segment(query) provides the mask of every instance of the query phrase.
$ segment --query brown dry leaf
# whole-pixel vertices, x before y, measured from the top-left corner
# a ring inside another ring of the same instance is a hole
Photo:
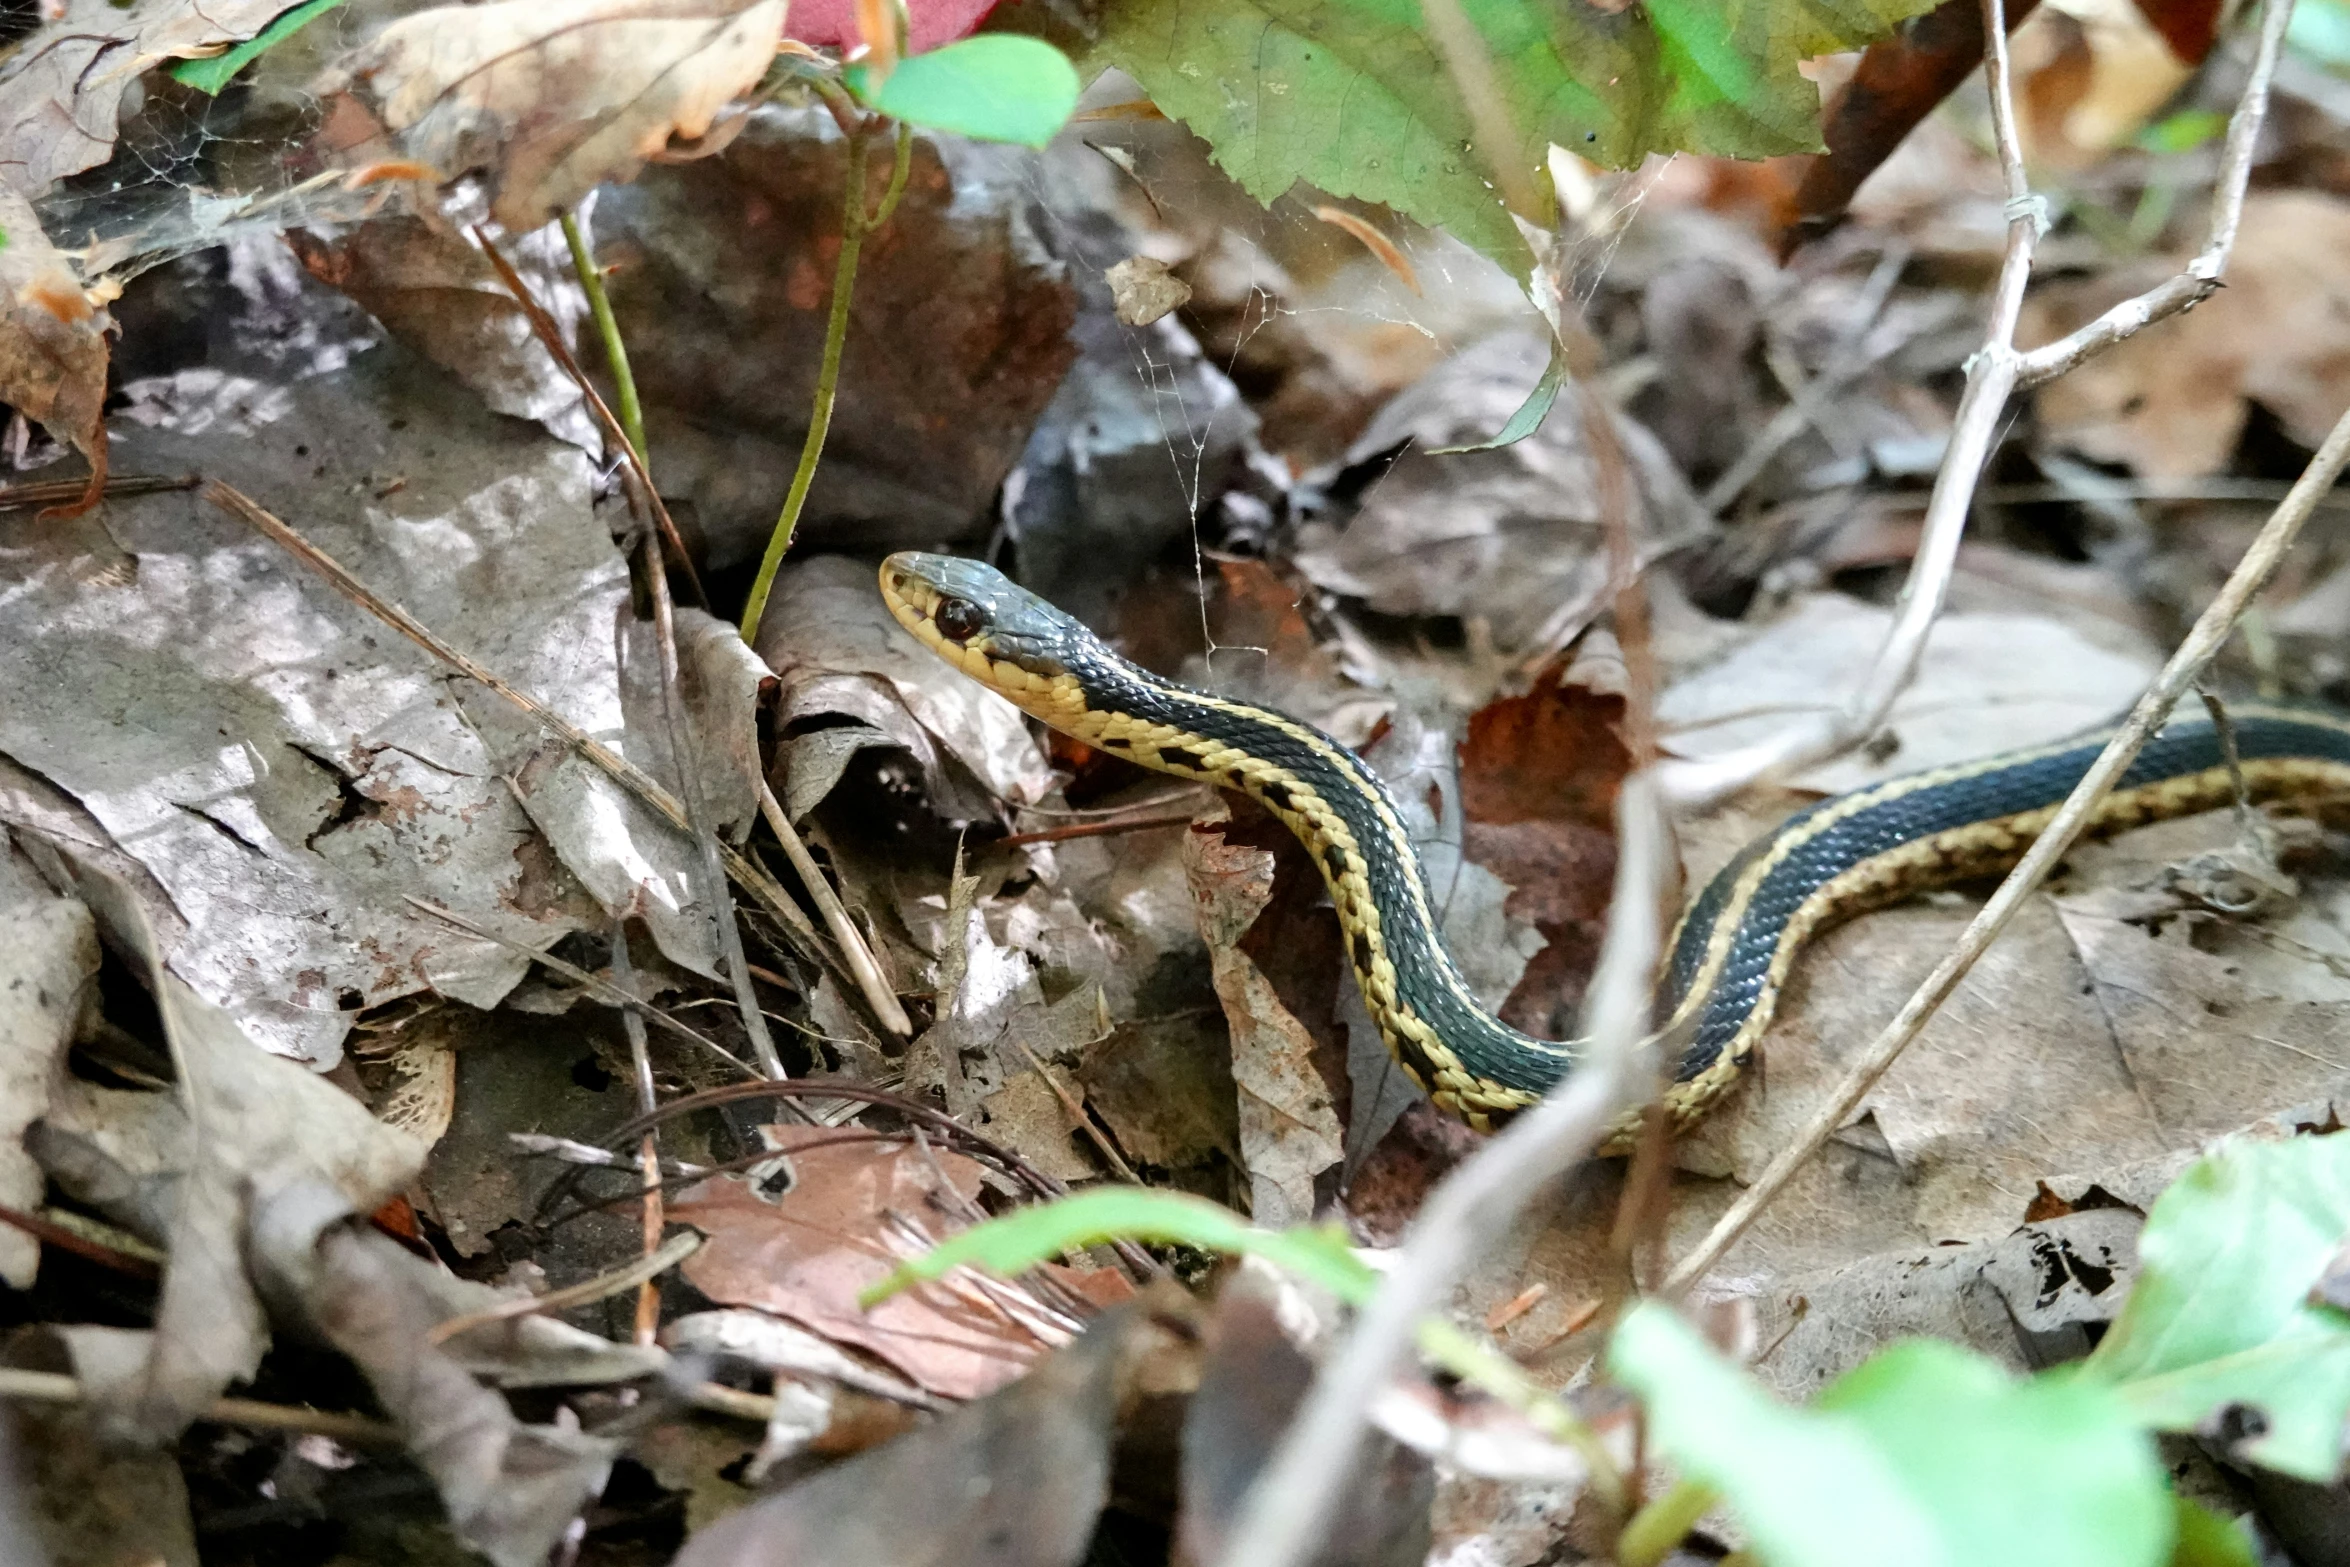
[[[1343,1160],[1346,1123],[1346,1032],[1334,1018],[1344,958],[1336,916],[1323,903],[1321,881],[1289,833],[1259,811],[1246,823],[1226,815],[1222,832],[1211,812],[1185,838],[1185,860],[1219,999],[1232,1030],[1231,1050],[1242,1161],[1250,1180],[1252,1216],[1262,1226],[1285,1227],[1310,1221],[1318,1208],[1316,1181]]]
[[[1343,529],[1315,521],[1302,529],[1295,561],[1314,585],[1393,615],[1458,617],[1482,624],[1500,648],[1536,655],[1569,642],[1597,612],[1607,589],[1599,471],[1573,406],[1562,406],[1531,437],[1506,447],[1437,457],[1425,450],[1485,439],[1506,422],[1547,363],[1548,347],[1530,334],[1502,334],[1442,363],[1389,403],[1348,451],[1349,464],[1378,463],[1409,442]],[[1655,437],[1619,418],[1634,500],[1633,537],[1642,560],[1695,536],[1707,524]]]
[[[2012,42],[2025,137],[2035,163],[2066,170],[2081,170],[2127,142],[2177,94],[2193,71],[2133,0],[2052,0],[2016,29]]]
[[[781,0],[502,0],[492,5],[439,7],[400,19],[330,70],[314,89],[323,97],[349,93],[397,143],[399,154],[433,167],[446,180],[475,169],[488,170],[494,192],[492,216],[512,232],[533,229],[572,207],[599,183],[628,180],[656,155],[676,156],[711,132],[726,104],[755,85],[776,52],[787,9]],[[370,164],[388,155],[379,139],[340,149],[347,159]]]
[[[108,468],[108,444],[102,417],[109,358],[109,313],[94,302],[73,264],[51,244],[27,200],[13,187],[0,182],[0,323],[0,399],[85,455],[92,471],[83,499],[62,510],[70,516],[96,502]]]
[[[578,389],[535,336],[528,319],[478,245],[447,225],[412,216],[391,214],[329,234],[291,229],[284,238],[311,276],[355,300],[405,344],[470,386],[497,412],[540,422],[553,433],[591,452],[602,452],[600,435]],[[548,230],[500,246],[528,281],[534,298],[567,324],[586,312],[561,236]]]
[[[23,196],[38,196],[55,181],[103,164],[112,154],[127,97],[135,111],[140,77],[153,66],[173,59],[201,58],[253,35],[287,7],[284,0],[138,0],[70,0],[69,4],[43,5],[43,25],[12,48],[0,72],[0,182]],[[17,224],[7,224],[10,250],[17,244]]]
[[[2124,463],[2146,478],[2193,478],[2220,472],[2234,455],[2252,401],[2274,413],[2293,440],[2314,449],[2350,401],[2350,201],[2312,191],[2261,191],[2248,196],[2225,287],[2188,314],[2149,328],[2045,387],[2036,396],[2045,441],[2102,462]],[[2034,294],[2019,329],[2019,343],[2028,348],[2054,340],[2181,265],[2176,258],[2086,283],[2060,283]]]
[[[1918,770],[2064,737],[2110,718],[2136,696],[2155,666],[2152,654],[2136,645],[2106,647],[2093,641],[2076,617],[1995,613],[1949,613],[1934,623],[1916,677],[1895,703],[1885,729],[1867,750],[1806,771],[1795,783],[1836,793]],[[1670,685],[1657,705],[1665,750],[1686,757],[1721,756],[1776,733],[1795,716],[1843,701],[1883,640],[1891,612],[1837,594],[1809,594],[1713,663]]]
[[[1459,754],[1465,853],[1512,887],[1504,912],[1537,928],[1547,945],[1534,956],[1500,1013],[1507,1023],[1543,1037],[1562,1037],[1572,1028],[1583,985],[1597,956],[1612,887],[1614,856],[1612,824],[1616,792],[1631,760],[1617,729],[1623,712],[1622,693],[1579,681],[1579,669],[1553,668],[1527,694],[1498,699],[1471,716]]]
[[[1112,1437],[1121,1405],[1132,1400],[1141,1364],[1170,1336],[1137,1309],[1107,1316],[1013,1387],[775,1495],[763,1498],[694,1535],[677,1560],[677,1567],[794,1567],[819,1561],[833,1567],[1073,1567],[1082,1557],[1110,1491]]]
[[[859,1134],[805,1126],[767,1128],[766,1134],[793,1171],[791,1189],[771,1202],[748,1180],[721,1176],[695,1187],[669,1209],[672,1218],[704,1230],[710,1241],[685,1264],[686,1277],[714,1301],[770,1311],[878,1356],[933,1393],[954,1398],[977,1398],[1023,1373],[1051,1345],[985,1299],[936,1284],[902,1292],[866,1313],[856,1304],[859,1292],[888,1275],[912,1248],[894,1235],[893,1217],[903,1217],[934,1239],[961,1228],[982,1185],[982,1167],[963,1155],[888,1141],[842,1141]]]

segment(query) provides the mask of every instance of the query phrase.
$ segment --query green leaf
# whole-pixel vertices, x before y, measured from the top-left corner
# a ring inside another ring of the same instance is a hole
[[[1554,343],[1550,360],[1542,376],[1519,408],[1496,434],[1485,440],[1458,446],[1430,449],[1430,455],[1448,455],[1492,449],[1508,446],[1533,434],[1546,418],[1566,380],[1568,369],[1563,351]]]
[[[1350,1249],[1343,1228],[1334,1225],[1275,1232],[1256,1228],[1231,1210],[1195,1196],[1137,1187],[1105,1186],[1014,1211],[966,1230],[904,1265],[860,1295],[860,1305],[868,1308],[916,1282],[939,1278],[956,1266],[972,1265],[1009,1278],[1071,1250],[1118,1239],[1187,1245],[1223,1254],[1257,1254],[1319,1285],[1349,1304],[1362,1304],[1376,1287],[1377,1277]]]
[[[2173,1508],[2152,1442],[2110,1390],[2073,1379],[2016,1381],[1993,1363],[1946,1343],[1916,1341],[1893,1346],[1830,1385],[1811,1411],[1784,1406],[1663,1307],[1643,1304],[1619,1325],[1608,1352],[1612,1374],[1643,1397],[1651,1442],[1689,1477],[1718,1491],[1749,1529],[1758,1556],[1778,1567],[1978,1567],[2155,1567],[2169,1556],[2175,1525]]]
[[[2189,151],[2215,140],[2225,133],[2229,116],[2212,110],[2190,109],[2174,113],[2144,128],[2136,137],[2136,145],[2145,150],[2158,153],[2173,153]]]
[[[279,15],[253,37],[218,55],[207,59],[181,61],[170,67],[169,73],[176,81],[216,96],[243,67],[323,13],[340,6],[345,0],[305,0]]]
[[[876,90],[868,66],[854,65],[844,74],[849,87],[867,107],[909,123],[978,139],[1042,147],[1056,135],[1074,110],[1081,88],[1076,69],[1059,50],[1041,40],[1012,34],[982,34],[900,61]]]
[[[2246,1533],[2231,1522],[2187,1498],[2174,1496],[2177,1535],[2170,1567],[2259,1567],[2259,1557]]]
[[[2166,1430],[2195,1431],[2233,1405],[2255,1410],[2264,1429],[2238,1446],[2239,1456],[2320,1484],[2337,1474],[2346,1415],[2350,1415],[2350,1318],[2306,1299],[2350,1231],[2350,1137],[2337,1135],[2264,1143],[2234,1141],[2192,1166],[2157,1200],[2139,1237],[2141,1273],[2121,1314],[2078,1375],[2107,1383],[2147,1422]]]
[[[2298,0],[2287,30],[2287,45],[2292,51],[2337,73],[2350,74],[2350,5],[2340,0]]]
[[[1334,194],[1394,205],[1523,273],[1531,258],[1492,187],[1457,85],[1427,40],[1419,0],[1111,0],[1084,65],[1129,71],[1162,109],[1208,140],[1218,162],[1260,201],[1271,202],[1302,179]],[[1802,59],[1861,46],[1932,5],[1932,0],[1652,0],[1603,8],[1584,0],[1457,0],[1482,42],[1515,143],[1497,155],[1539,180],[1551,142],[1610,166],[1629,167],[1651,152],[1698,151],[1750,158],[1819,149],[1818,89],[1796,69]]]

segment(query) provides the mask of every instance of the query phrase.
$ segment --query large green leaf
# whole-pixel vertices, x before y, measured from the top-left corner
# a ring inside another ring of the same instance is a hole
[[[2337,1474],[2350,1401],[2350,1317],[2307,1298],[2350,1232],[2350,1136],[2336,1135],[2267,1143],[2236,1141],[2190,1167],[2154,1204],[2139,1240],[2141,1272],[2117,1321],[2079,1374],[2109,1384],[2148,1422],[2170,1430],[2195,1430],[2232,1405],[2257,1413],[2241,1456],[2318,1483]]]
[[[1110,0],[1087,64],[1126,69],[1165,111],[1207,139],[1220,163],[1253,195],[1268,203],[1302,179],[1335,194],[1391,204],[1522,271],[1530,258],[1488,180],[1458,88],[1427,40],[1418,0]],[[1481,39],[1517,143],[1501,155],[1533,176],[1552,142],[1611,166],[1630,166],[1648,153],[1693,150],[1748,158],[1818,149],[1818,91],[1796,68],[1803,59],[1868,43],[1933,0],[1646,0],[1605,10],[1584,0],[1456,0]]]
[[[1757,1555],[1775,1567],[2153,1567],[2166,1560],[2177,1525],[2153,1443],[2111,1390],[2083,1381],[2015,1380],[1991,1362],[1948,1344],[1917,1340],[1887,1349],[1830,1386],[1810,1411],[1781,1404],[1665,1308],[1643,1304],[1627,1316],[1610,1343],[1609,1368],[1644,1400],[1651,1442],[1687,1475],[1718,1492],[1750,1532]]]
[[[1056,48],[1039,40],[1009,34],[991,34],[967,38],[903,60],[875,88],[868,65],[851,65],[844,74],[849,88],[868,106],[896,119],[973,138],[1043,147],[1060,131],[1078,101],[1081,86],[1075,68]]]

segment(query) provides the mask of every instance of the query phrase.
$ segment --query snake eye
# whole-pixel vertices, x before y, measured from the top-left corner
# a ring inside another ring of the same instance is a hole
[[[933,611],[933,620],[941,634],[951,641],[960,644],[979,632],[984,626],[984,617],[979,607],[967,599],[947,595],[939,600]]]

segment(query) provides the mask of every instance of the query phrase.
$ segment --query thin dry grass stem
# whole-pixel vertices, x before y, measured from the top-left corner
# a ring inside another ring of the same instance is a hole
[[[1196,811],[1123,817],[1111,820],[1075,823],[1053,828],[1013,834],[991,841],[981,847],[1000,849],[1059,842],[1186,825],[1196,819]]]
[[[2009,197],[2009,232],[1984,347],[1972,358],[1947,451],[1927,506],[1915,557],[1885,640],[1858,690],[1838,710],[1797,723],[1766,741],[1717,758],[1669,763],[1660,771],[1664,792],[1677,806],[1698,807],[1717,802],[1751,783],[1828,760],[1876,734],[1917,668],[1929,633],[1944,604],[1983,469],[2015,391],[2044,383],[2162,316],[2187,308],[2216,287],[2233,240],[2292,0],[2273,0],[2264,20],[2255,68],[2231,121],[2206,247],[2181,276],[2121,306],[2059,343],[2026,355],[2014,350],[2015,328],[2041,228],[2046,220],[2045,204],[2029,187],[2017,131],[2002,0],[1983,0],[1993,127]]]
[[[528,1316],[563,1311],[626,1293],[682,1262],[701,1247],[704,1238],[695,1231],[685,1231],[622,1267],[563,1288],[504,1301],[485,1309],[442,1320],[426,1333],[426,1341],[437,1346],[475,1328]]]
[[[629,431],[602,398],[563,339],[559,327],[481,227],[476,226],[473,235],[525,316],[538,340],[574,385],[617,449],[634,482],[635,491],[659,530],[666,551],[684,573],[697,604],[706,607],[710,602],[674,522],[652,482],[649,470]]]
[[[1670,1275],[1664,1287],[1668,1295],[1686,1291],[1717,1263],[1804,1163],[1842,1126],[1869,1090],[1918,1033],[2024,901],[2071,846],[2106,793],[2166,719],[2176,701],[2193,687],[2266,583],[2350,458],[2350,413],[2345,414],[2253,542],[2225,584],[2023,859],[2006,877],[1954,946],[1849,1071],[1827,1103]]]
[[[1270,1461],[1250,1489],[1220,1567],[1293,1567],[1315,1554],[1352,1473],[1372,1402],[1408,1362],[1422,1321],[1442,1308],[1469,1267],[1544,1187],[1590,1153],[1618,1116],[1645,1092],[1654,1075],[1642,1057],[1658,938],[1657,893],[1666,860],[1666,832],[1655,794],[1645,774],[1626,779],[1618,803],[1619,851],[1610,921],[1587,1010],[1592,1047],[1558,1088],[1470,1157],[1433,1190],[1414,1223],[1395,1266],[1315,1384]],[[1592,1474],[1594,1494],[1620,1501],[1622,1479],[1610,1472]]]
[[[849,915],[764,778],[754,771],[752,778],[761,811],[838,946],[846,966],[877,1020],[898,1038],[910,1037],[913,1025],[860,930]]]
[[[644,1187],[642,1199],[642,1253],[648,1257],[658,1251],[666,1223],[657,1127],[644,1133],[639,1149],[639,1168]],[[621,1020],[629,1048],[639,1116],[652,1115],[659,1103],[644,1020],[635,1008],[622,1007]],[[657,1341],[661,1305],[658,1281],[649,1277],[640,1284],[632,1328],[634,1342],[648,1345]],[[614,916],[610,939],[610,965],[615,987],[633,995],[636,988],[624,914]]]
[[[206,1408],[201,1419],[222,1425],[323,1435],[352,1446],[396,1448],[405,1444],[401,1431],[389,1423],[358,1416],[236,1398],[219,1398]],[[81,1381],[70,1375],[0,1366],[0,1400],[60,1404],[82,1404],[87,1396]]]
[[[2253,64],[2244,93],[2230,119],[2212,199],[2205,245],[2177,276],[2115,307],[2064,338],[2023,355],[2018,366],[2017,387],[2028,390],[2060,375],[2154,322],[2193,307],[2220,286],[2235,238],[2286,32],[2293,14],[2294,0],[2267,0]]]
[[[241,492],[218,480],[206,482],[200,494],[210,503],[250,524],[327,580],[336,589],[451,668],[532,717],[681,832],[692,833],[685,808],[657,782],[543,702],[507,682],[449,644],[399,606],[375,593],[350,571]],[[721,858],[727,874],[805,944],[805,950],[837,963],[804,913],[764,871],[738,853],[721,845]]]
[[[674,607],[658,550],[648,545],[641,557],[652,600],[664,719],[671,755],[682,787],[692,831],[700,856],[718,946],[753,1053],[766,1077],[787,1077],[753,988],[719,840],[710,818],[691,728],[684,707],[675,632]]]

